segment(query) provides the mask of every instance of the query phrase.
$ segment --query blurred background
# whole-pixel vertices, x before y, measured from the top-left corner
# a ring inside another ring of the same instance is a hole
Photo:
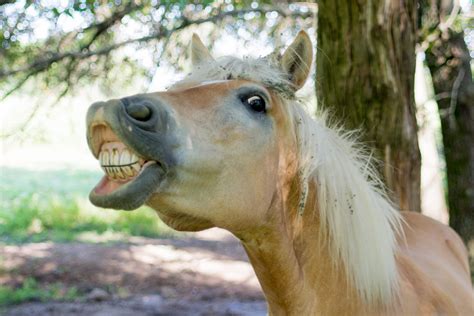
[[[299,30],[306,29],[315,44],[317,63],[309,81],[299,93],[310,112],[339,102],[325,95],[328,89],[338,91],[336,86],[326,87],[320,82],[330,82],[329,68],[339,75],[338,60],[327,45],[345,46],[344,36],[329,28],[340,25],[341,32],[354,26],[345,23],[356,11],[333,10],[330,17],[328,2],[254,1],[180,1],[70,0],[20,1],[0,0],[0,305],[0,309],[14,315],[33,314],[62,314],[81,315],[99,313],[114,315],[146,315],[158,311],[164,314],[212,314],[253,315],[266,313],[264,301],[257,281],[243,251],[233,237],[222,231],[212,230],[196,234],[177,233],[166,227],[151,210],[144,207],[134,212],[121,212],[96,208],[87,200],[88,193],[102,175],[99,165],[89,152],[85,137],[85,114],[89,105],[96,101],[163,89],[184,77],[191,67],[188,48],[192,34],[197,32],[215,56],[229,55],[262,57],[290,43]],[[474,160],[472,58],[474,54],[473,8],[470,0],[452,1],[418,1],[413,11],[416,23],[411,31],[413,58],[409,91],[417,128],[412,136],[421,152],[419,180],[407,179],[419,188],[419,194],[411,201],[396,200],[398,191],[394,189],[394,200],[413,208],[454,227],[473,250],[474,196]],[[361,128],[369,144],[384,142],[376,133],[348,119],[347,127]],[[358,41],[361,50],[369,44]],[[316,38],[329,39],[320,44]],[[339,76],[341,82],[350,79]],[[462,197],[452,192],[464,192]]]

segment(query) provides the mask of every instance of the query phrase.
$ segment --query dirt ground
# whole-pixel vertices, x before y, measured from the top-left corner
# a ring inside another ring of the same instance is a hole
[[[46,315],[130,316],[155,315],[266,315],[266,306],[259,284],[243,250],[238,241],[231,235],[221,230],[213,229],[176,239],[161,239],[131,238],[125,243],[104,244],[84,243],[45,243],[25,244],[16,246],[10,245],[0,247],[1,265],[0,284],[20,284],[25,278],[32,277],[43,286],[60,283],[67,287],[76,287],[81,296],[71,302],[31,302],[9,307],[3,310],[5,315]]]

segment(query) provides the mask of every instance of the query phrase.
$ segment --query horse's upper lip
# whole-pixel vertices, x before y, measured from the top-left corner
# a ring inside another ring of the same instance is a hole
[[[127,113],[126,107],[121,100],[114,99],[104,102],[97,102],[90,106],[87,115],[87,139],[89,147],[94,156],[98,159],[102,147],[104,143],[122,143],[132,152],[145,161],[157,161],[167,170],[176,163],[172,148],[176,148],[177,142],[175,136],[172,132],[175,122],[165,109],[152,109],[154,113],[149,121],[145,122],[141,122],[134,119]],[[133,102],[140,102],[141,98],[136,97]]]
[[[123,143],[109,125],[105,122],[93,122],[89,128],[90,130],[88,136],[89,140],[90,148],[93,154],[98,160],[99,154],[104,143],[109,143],[118,142]]]

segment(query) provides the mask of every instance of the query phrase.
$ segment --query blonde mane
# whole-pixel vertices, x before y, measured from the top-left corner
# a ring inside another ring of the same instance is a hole
[[[321,221],[320,233],[329,236],[328,241],[335,265],[342,264],[351,283],[356,289],[362,300],[369,304],[388,303],[393,299],[398,290],[398,277],[395,259],[396,243],[396,234],[401,231],[401,218],[398,212],[389,201],[383,189],[382,183],[370,163],[370,157],[357,144],[353,133],[345,133],[341,130],[328,127],[324,114],[314,120],[297,102],[289,80],[277,66],[274,58],[278,57],[242,60],[232,57],[224,57],[199,64],[188,77],[174,85],[197,83],[207,80],[219,80],[242,79],[253,81],[262,84],[282,97],[295,124],[299,153],[299,173],[302,180],[302,190],[301,204],[303,210],[310,183],[314,183],[317,189],[317,208]]]
[[[371,164],[370,157],[355,140],[354,133],[348,132],[344,133],[342,129],[334,129],[327,126],[325,114],[315,119],[311,118],[302,107],[294,106],[293,112],[297,121],[297,131],[300,154],[300,172],[304,186],[313,181],[317,192],[317,208],[321,221],[321,234],[329,236],[329,244],[335,264],[343,263],[349,280],[356,288],[361,298],[368,304],[387,303],[393,299],[398,290],[398,274],[395,261],[396,241],[396,234],[401,232],[401,216],[391,203],[383,190],[383,184]]]

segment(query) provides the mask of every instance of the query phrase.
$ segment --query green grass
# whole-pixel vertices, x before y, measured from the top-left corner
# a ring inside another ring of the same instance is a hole
[[[59,283],[50,285],[42,289],[37,282],[32,278],[28,278],[17,288],[12,288],[4,286],[0,286],[0,306],[5,306],[30,301],[38,301],[61,300],[72,300],[79,297],[78,291],[75,287],[65,288]]]
[[[100,235],[104,234],[117,233],[127,236],[136,236],[157,237],[172,234],[171,230],[164,225],[153,211],[144,207],[132,212],[108,210],[94,207],[88,200],[88,193],[102,176],[100,172],[67,169],[50,171],[35,171],[17,168],[0,168],[0,241],[9,243],[28,242],[38,242],[47,240],[58,241],[68,241],[75,240],[85,232],[93,232]]]

